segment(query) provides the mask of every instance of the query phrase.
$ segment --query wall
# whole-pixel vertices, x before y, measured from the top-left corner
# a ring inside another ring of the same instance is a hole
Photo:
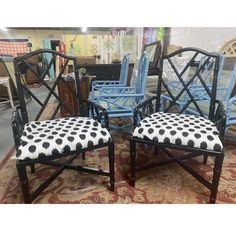
[[[223,44],[230,40],[234,38],[236,38],[236,26],[235,28],[229,27],[219,28],[221,27],[191,27],[193,28],[187,27],[173,27],[170,31],[170,44],[174,44],[179,45],[183,47],[191,46],[201,48],[210,51],[218,51]]]
[[[0,31],[0,39],[28,39],[32,44],[32,51],[43,47],[43,40],[47,39],[52,40],[59,40],[65,43],[68,55],[77,56],[84,56],[101,55],[101,62],[106,63],[111,63],[112,57],[117,57],[116,54],[118,55],[118,59],[122,61],[124,54],[129,53],[130,55],[130,60],[134,61],[138,53],[137,52],[137,35],[131,34],[126,36],[120,35],[112,36],[110,29],[104,30],[102,28],[100,32],[98,27],[96,30],[87,29],[89,31],[85,34],[81,32],[80,28],[68,29],[59,28],[55,29],[29,29],[10,29],[5,32]],[[105,54],[109,54],[108,56]]]

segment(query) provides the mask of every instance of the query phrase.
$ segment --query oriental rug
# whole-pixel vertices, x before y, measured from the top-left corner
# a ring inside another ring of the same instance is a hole
[[[72,170],[66,170],[51,183],[48,187],[33,203],[71,203],[83,204],[87,203],[100,204],[108,203],[113,204],[120,203],[118,204],[141,203],[145,204],[168,203],[178,203],[182,204],[209,203],[209,190],[178,165],[173,163],[168,165],[137,172],[136,188],[129,186],[130,166],[129,141],[129,135],[124,133],[113,133],[113,138],[115,142],[115,192],[111,192],[108,188],[109,184],[109,178],[104,176],[99,176],[80,172]],[[236,152],[235,143],[225,141],[225,157],[219,186],[218,195],[216,203],[236,203]],[[15,164],[15,160],[11,160],[10,156],[14,154],[14,148],[0,164],[0,203],[23,203],[23,197]],[[87,152],[85,160],[79,157],[74,161],[82,165],[104,169],[108,169],[107,148],[102,148],[92,152]],[[153,146],[137,145],[138,150],[137,155],[137,166],[147,163],[156,162],[165,158],[164,154],[155,155]],[[37,164],[35,173],[31,173],[28,168],[28,175],[31,188],[35,188],[52,173],[56,169],[54,167]],[[198,157],[188,161],[190,166],[197,170],[206,178],[210,180],[212,176],[213,158],[209,157],[207,165],[202,164],[203,157]],[[49,107],[51,112],[53,107]]]

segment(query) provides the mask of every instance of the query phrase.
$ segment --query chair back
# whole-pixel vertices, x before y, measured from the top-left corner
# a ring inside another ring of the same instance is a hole
[[[119,85],[123,85],[126,86],[127,84],[128,75],[129,61],[128,55],[125,55],[123,58],[121,66],[120,74],[119,79]]]
[[[212,82],[211,79],[212,72],[214,68],[213,66],[214,62],[214,60],[208,60],[208,62],[204,65],[204,69],[202,70],[200,74],[203,79],[204,79],[205,83],[211,85]],[[219,84],[220,80],[222,73],[225,60],[225,56],[222,54],[217,53],[220,57],[219,64],[219,68],[218,77],[217,78]],[[198,65],[198,68],[200,68],[207,59],[207,56],[203,56],[200,61]],[[201,85],[201,81],[199,80],[195,80],[195,85]]]
[[[223,100],[225,101],[229,101],[229,100],[233,94],[232,94],[234,87],[236,83],[236,64],[235,62],[233,69],[233,71],[231,73],[231,77],[229,82],[228,87],[227,89]]]
[[[136,94],[143,94],[144,96],[147,80],[148,71],[149,65],[149,60],[145,51],[144,51],[139,61],[138,68],[138,72],[134,71],[134,73],[137,73],[137,76],[134,77],[135,83],[134,81],[135,90]]]
[[[44,116],[44,111],[48,108],[46,112],[51,112],[47,115],[47,119],[53,119],[59,116],[63,108],[70,116],[74,116],[78,113],[83,115],[83,110],[80,93],[79,74],[77,66],[76,58],[59,53],[59,52],[47,49],[41,49],[18,57],[14,57],[14,67],[19,99],[23,123],[25,124],[31,120],[42,120]],[[77,109],[72,108],[68,103],[68,97],[64,100],[60,94],[60,90],[62,86],[71,94],[75,103],[79,104]],[[35,88],[27,85],[24,77],[25,71],[30,71],[33,76],[38,80],[37,94]],[[49,63],[43,67],[39,64],[35,64],[35,58],[38,58],[40,62],[46,55],[50,55],[51,59]],[[55,72],[56,76],[47,81],[47,75],[52,67]],[[68,65],[72,65],[74,73],[68,74],[67,72]],[[30,102],[26,103],[26,94],[32,98]],[[73,85],[68,84],[67,80],[72,81]],[[58,63],[63,61],[63,65]]]
[[[158,78],[157,93],[157,98],[156,109],[159,111],[161,107],[160,104],[161,104],[162,94],[163,94],[169,97],[168,102],[162,108],[166,112],[177,112],[182,113],[187,111],[188,107],[193,105],[196,109],[200,116],[204,116],[204,113],[201,109],[198,103],[199,101],[197,97],[195,97],[191,90],[193,85],[197,81],[208,96],[210,101],[208,117],[211,119],[214,117],[216,97],[217,81],[219,69],[219,62],[220,58],[219,54],[215,53],[209,53],[203,50],[189,47],[190,48],[183,48],[175,52],[168,55],[163,56],[160,61],[159,67],[160,73]],[[163,65],[168,64],[171,71],[172,76],[181,86],[178,90],[174,89],[169,80],[163,74]],[[203,77],[203,75],[207,65],[211,68],[211,72],[209,75],[211,78],[211,88],[209,88],[209,84],[207,84]],[[181,67],[175,66],[175,58],[180,55],[189,58],[182,63]],[[194,67],[197,61],[201,61],[200,65]],[[189,72],[190,66],[191,68],[191,72]],[[183,102],[183,96],[184,98],[184,105]]]

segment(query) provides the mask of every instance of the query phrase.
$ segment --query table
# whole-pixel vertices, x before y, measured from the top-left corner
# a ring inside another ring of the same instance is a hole
[[[1,102],[1,103],[10,102],[11,107],[14,108],[14,105],[11,91],[10,82],[10,78],[8,77],[0,77],[0,84],[7,88],[8,96],[9,96],[9,100]]]

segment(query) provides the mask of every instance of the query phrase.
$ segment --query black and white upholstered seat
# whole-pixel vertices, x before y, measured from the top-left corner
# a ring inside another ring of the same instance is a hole
[[[99,144],[107,143],[111,138],[109,133],[106,128],[102,128],[101,124],[93,119],[85,117],[69,117],[67,118],[61,118],[53,120],[41,121],[33,121],[26,124],[21,138],[21,144],[16,153],[15,158],[20,160],[29,159],[34,159],[46,157],[53,155],[56,155],[78,150],[81,151],[82,149],[91,148]]]
[[[212,150],[217,151],[221,151],[223,147],[221,140],[219,138],[219,132],[215,124],[209,120],[199,116],[184,114],[169,113],[157,112],[142,120],[139,124],[135,129],[133,133],[133,137],[152,140],[161,143],[170,144],[174,144],[197,148]]]

